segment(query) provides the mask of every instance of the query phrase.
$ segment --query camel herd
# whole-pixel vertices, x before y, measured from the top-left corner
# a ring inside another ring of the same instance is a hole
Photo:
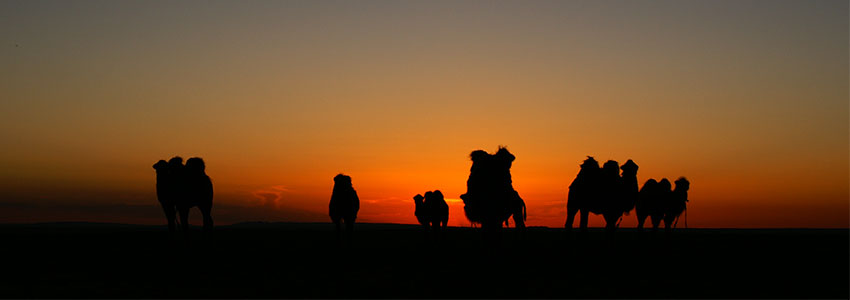
[[[593,157],[589,157],[581,164],[579,173],[569,188],[565,228],[572,229],[576,212],[580,212],[580,229],[586,230],[589,213],[601,215],[605,218],[607,232],[615,230],[624,216],[634,209],[638,218],[638,229],[642,230],[646,217],[650,215],[654,231],[658,228],[660,221],[664,219],[666,231],[672,230],[671,224],[686,210],[687,194],[689,187],[689,181],[683,177],[676,180],[676,189],[671,191],[671,185],[668,179],[664,178],[659,182],[654,179],[650,179],[638,190],[637,174],[638,166],[631,159],[621,166],[615,161],[609,160],[600,168],[598,163]]]
[[[580,166],[579,173],[569,186],[565,229],[572,230],[576,213],[580,213],[579,227],[585,232],[590,213],[604,216],[606,231],[613,232],[619,225],[623,217],[634,210],[638,220],[638,229],[643,230],[645,219],[649,216],[655,231],[663,220],[667,231],[675,227],[679,217],[685,210],[688,197],[689,181],[683,177],[675,181],[675,189],[666,177],[658,181],[649,178],[639,190],[637,178],[638,165],[631,160],[626,161],[622,166],[612,159],[600,166],[593,157],[589,156]],[[512,218],[517,229],[525,229],[526,204],[513,187],[510,169],[515,156],[501,146],[494,155],[479,149],[470,154],[472,164],[467,182],[467,192],[460,196],[464,204],[464,212],[467,219],[474,224],[480,224],[483,232],[496,233]],[[212,183],[204,171],[204,162],[199,157],[190,158],[183,166],[181,157],[175,157],[168,161],[161,160],[154,165],[157,177],[157,195],[168,220],[170,230],[174,232],[176,225],[175,213],[180,212],[180,222],[184,231],[188,229],[188,212],[191,207],[198,206],[204,217],[204,231],[211,231]],[[334,185],[329,206],[329,215],[340,235],[344,223],[346,232],[352,231],[360,207],[359,200],[349,175],[339,174],[334,177]],[[416,220],[425,227],[436,231],[447,226],[449,209],[442,192],[435,190],[413,196]]]

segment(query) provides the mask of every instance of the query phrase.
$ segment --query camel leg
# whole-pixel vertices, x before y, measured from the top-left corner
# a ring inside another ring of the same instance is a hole
[[[606,223],[605,228],[607,233],[610,234],[614,232],[616,228],[616,223],[619,218],[619,217],[612,214],[607,214],[609,215],[604,216]]]
[[[644,228],[644,224],[647,217],[647,215],[637,214],[637,219],[638,223],[637,228],[639,232],[642,232]]]
[[[341,242],[341,230],[342,232],[341,223],[341,219],[335,218],[332,219],[335,229],[336,239],[338,243]]]
[[[350,218],[344,218],[346,233],[347,236],[350,236],[353,232],[355,220],[354,216]]]
[[[189,228],[189,212],[190,208],[186,207],[187,208],[180,207],[182,208],[178,208],[179,212],[181,225],[184,236],[188,236]]]
[[[578,209],[573,209],[575,208],[568,207],[567,210],[567,218],[565,223],[565,227],[567,230],[571,230],[573,225],[575,216],[578,211]]]
[[[513,215],[513,219],[515,223],[515,227],[518,229],[522,230],[525,229],[525,225],[520,212],[519,214],[515,214]]]
[[[650,217],[652,224],[653,228],[653,232],[657,231],[658,228],[663,217],[655,215],[651,215]]]
[[[163,204],[162,206],[167,219],[169,231],[173,234],[176,230],[176,210],[174,206],[173,205],[169,205]]]
[[[585,209],[580,209],[580,227],[582,232],[587,232],[588,226],[589,214],[589,210]]]
[[[513,219],[515,224],[515,228],[516,228],[519,234],[520,239],[524,240],[525,236],[525,226],[521,210],[520,212],[516,213],[513,215]]]
[[[664,224],[665,232],[669,233],[670,232],[672,231],[672,227],[671,225],[673,221],[673,219],[666,216],[665,216],[664,220]]]
[[[203,231],[207,233],[212,231],[213,227],[213,220],[211,216],[211,207],[205,207],[199,207],[202,213],[203,217]]]

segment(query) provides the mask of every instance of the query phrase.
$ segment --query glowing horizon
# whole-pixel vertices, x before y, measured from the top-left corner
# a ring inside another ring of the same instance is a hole
[[[151,2],[116,2],[9,1],[0,3],[2,47],[0,51],[0,141],[0,222],[99,221],[157,224],[165,221],[155,197],[153,162],[175,156],[204,158],[215,189],[213,216],[218,224],[251,221],[326,221],[334,174],[349,174],[361,199],[360,222],[415,223],[412,196],[439,188],[451,200],[464,193],[473,149],[491,152],[503,144],[517,157],[512,169],[513,185],[528,205],[528,226],[563,227],[568,187],[585,156],[622,163],[631,158],[639,165],[638,180],[686,177],[691,181],[688,227],[850,227],[850,104],[848,100],[848,7],[846,1],[751,1],[439,2]],[[450,201],[450,226],[468,226],[460,202]],[[634,214],[623,219],[622,227],[635,227]],[[590,226],[602,226],[602,216],[592,216]],[[192,211],[192,223],[200,221],[198,212]]]

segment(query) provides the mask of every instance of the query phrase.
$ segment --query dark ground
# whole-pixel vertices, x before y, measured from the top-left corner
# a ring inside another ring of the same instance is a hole
[[[480,232],[470,228],[450,228],[441,243],[430,246],[417,225],[358,224],[350,246],[338,247],[330,224],[249,223],[217,227],[212,239],[204,239],[196,227],[188,246],[171,240],[165,227],[107,224],[67,223],[63,224],[0,225],[3,257],[0,297],[9,298],[839,298],[847,299],[850,288],[850,271],[848,230],[790,230],[680,229],[667,238],[662,232],[639,234],[632,229],[623,229],[611,240],[601,230],[593,229],[585,236],[567,236],[562,229],[529,228],[523,243],[513,229],[504,232],[501,246],[483,247]]]

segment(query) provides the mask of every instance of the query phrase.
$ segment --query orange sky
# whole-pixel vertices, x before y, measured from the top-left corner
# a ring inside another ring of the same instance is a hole
[[[451,203],[450,225],[467,226],[458,197],[465,191],[472,149],[494,150],[502,144],[518,157],[512,166],[514,185],[528,205],[529,226],[563,226],[567,188],[587,154],[600,161],[633,159],[640,167],[638,179],[687,176],[691,182],[688,222],[689,227],[847,227],[850,195],[850,124],[848,98],[848,9],[846,1],[787,1],[401,2],[114,2],[6,1],[0,4],[0,141],[0,222],[67,221],[100,221],[155,224],[164,221],[155,198],[153,162],[176,155],[204,157],[216,191],[214,214],[218,224],[246,221],[326,221],[333,176],[340,172],[350,175],[362,201],[359,221],[414,223],[412,195],[440,188]],[[602,217],[593,217],[590,225],[602,226]],[[632,215],[621,226],[635,226]]]

